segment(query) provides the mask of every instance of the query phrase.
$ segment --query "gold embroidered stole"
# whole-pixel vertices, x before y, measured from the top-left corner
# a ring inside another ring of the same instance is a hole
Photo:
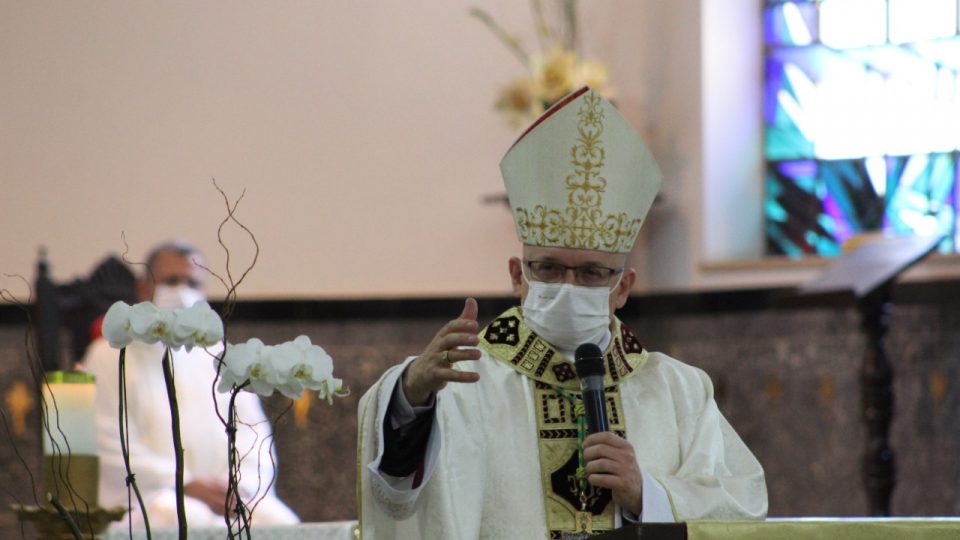
[[[609,490],[588,486],[586,494],[586,512],[581,511],[581,499],[576,477],[578,462],[577,421],[573,404],[556,389],[580,401],[580,387],[572,362],[526,326],[519,308],[515,307],[505,312],[487,326],[480,334],[480,345],[494,357],[532,380],[533,386],[542,484],[545,497],[545,507],[550,538],[562,539],[584,537],[573,531],[600,531],[614,529],[614,505]],[[618,320],[614,319],[611,344],[605,353],[605,397],[610,430],[625,438],[626,426],[618,383],[634,373],[646,362],[647,354],[630,330]]]

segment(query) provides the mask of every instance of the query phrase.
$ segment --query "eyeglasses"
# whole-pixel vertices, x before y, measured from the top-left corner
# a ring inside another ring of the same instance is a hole
[[[575,281],[578,285],[590,287],[599,287],[608,285],[613,276],[623,271],[623,268],[617,269],[595,265],[569,266],[550,261],[533,261],[525,260],[524,262],[530,270],[533,277],[539,281],[549,283],[556,283],[564,280],[567,270],[573,270]]]
[[[186,285],[190,288],[199,290],[202,284],[197,280],[191,277],[178,275],[172,275],[161,281],[156,283],[159,284],[174,287],[181,285]]]

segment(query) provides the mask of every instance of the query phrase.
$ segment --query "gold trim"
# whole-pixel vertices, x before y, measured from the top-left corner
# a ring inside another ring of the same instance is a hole
[[[602,97],[591,91],[585,94],[578,112],[577,141],[570,149],[573,172],[564,179],[568,193],[566,208],[562,210],[541,205],[531,208],[515,208],[515,216],[518,232],[523,243],[537,246],[600,250],[621,253],[629,252],[643,222],[643,218],[632,218],[625,212],[604,214],[603,209],[603,198],[608,180],[600,175],[606,159],[606,150],[601,136],[604,130],[604,114]]]
[[[565,532],[580,531],[580,522],[583,516],[576,472],[578,461],[578,427],[575,405],[559,394],[555,388],[541,383],[534,383],[535,416],[537,421],[538,447],[540,466],[540,474],[548,529],[553,532]],[[615,525],[614,505],[610,490],[589,486],[585,495],[586,513],[591,516],[590,521],[593,531],[612,530]],[[606,388],[605,396],[610,424],[610,430],[624,437],[626,433],[619,386]],[[570,396],[578,403],[582,400],[579,392],[569,392]]]
[[[370,404],[368,400],[361,412],[358,428],[357,457],[357,469],[356,473],[357,483],[357,527],[355,532],[356,538],[362,538],[363,524],[363,450],[363,446],[365,425],[367,421],[367,411]],[[372,396],[371,402],[375,400],[379,396]]]
[[[578,531],[578,517],[583,517],[579,504],[575,470],[577,463],[577,422],[573,404],[556,391],[561,388],[576,400],[580,399],[579,385],[572,363],[553,347],[525,325],[520,308],[515,307],[502,314],[480,332],[480,346],[496,359],[533,381],[533,389],[541,479],[547,528],[553,533]],[[612,325],[613,338],[605,354],[605,393],[610,430],[626,437],[626,422],[618,382],[637,372],[646,361],[648,355],[627,327],[615,318]],[[594,531],[609,530],[615,526],[614,505],[608,491],[591,488],[588,497],[588,508],[591,512],[591,526]]]
[[[491,355],[529,378],[551,386],[558,386],[565,390],[578,391],[579,387],[572,362],[545,340],[541,338],[523,323],[522,311],[518,306],[503,313],[480,332],[480,346],[489,351]],[[611,386],[632,375],[646,362],[648,355],[627,327],[614,317],[611,329],[613,338],[605,353],[605,367],[604,386]]]

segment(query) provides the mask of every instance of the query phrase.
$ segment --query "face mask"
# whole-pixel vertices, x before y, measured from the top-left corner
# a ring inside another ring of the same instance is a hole
[[[185,284],[173,286],[160,284],[156,286],[154,292],[153,302],[158,308],[168,310],[189,308],[199,301],[205,300],[205,295],[197,289],[192,288]]]
[[[599,343],[608,331],[610,322],[609,296],[613,290],[603,287],[586,287],[574,285],[570,283],[547,283],[536,281],[528,281],[529,289],[523,304],[523,312],[526,323],[535,333],[556,347],[571,352],[584,343]]]

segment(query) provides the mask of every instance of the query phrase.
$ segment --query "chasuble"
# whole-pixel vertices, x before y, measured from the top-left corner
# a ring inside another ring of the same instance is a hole
[[[450,383],[437,394],[432,430],[421,468],[409,478],[392,478],[378,470],[383,453],[383,427],[389,402],[407,361],[392,368],[363,396],[359,407],[358,476],[359,516],[363,538],[525,539],[530,538],[579,538],[575,531],[603,531],[619,526],[621,517],[607,490],[577,487],[577,406],[579,387],[572,362],[525,326],[520,309],[513,307],[480,331],[481,360],[454,364],[456,368],[478,371],[481,380],[472,384]],[[612,340],[605,352],[605,393],[610,429],[633,444],[644,478],[644,521],[711,519],[763,519],[768,507],[763,469],[717,408],[710,378],[702,371],[659,353],[646,351],[626,326],[614,319]],[[665,512],[658,509],[657,496],[665,500]]]

